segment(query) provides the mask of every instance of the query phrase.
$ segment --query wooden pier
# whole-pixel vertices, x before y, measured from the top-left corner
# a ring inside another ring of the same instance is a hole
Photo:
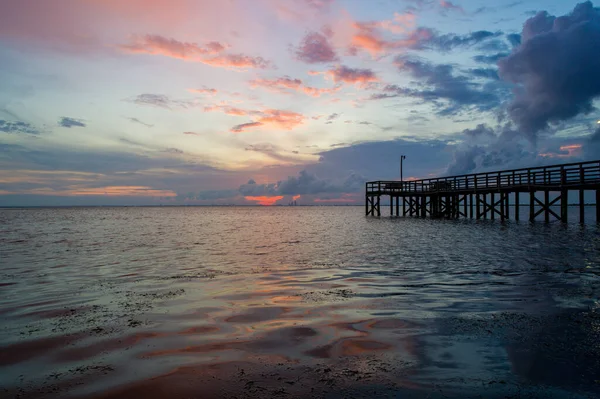
[[[585,205],[584,194],[586,190],[593,190],[595,194],[596,221],[600,222],[600,161],[564,164],[541,167],[462,175],[409,181],[374,181],[366,183],[366,215],[381,216],[381,196],[390,196],[390,215],[457,219],[461,217],[479,219],[520,220],[520,208],[524,199],[529,208],[529,220],[533,221],[542,214],[546,223],[552,220],[567,222],[569,209],[569,192],[576,192],[580,223],[585,223]],[[509,202],[513,205],[512,214]]]

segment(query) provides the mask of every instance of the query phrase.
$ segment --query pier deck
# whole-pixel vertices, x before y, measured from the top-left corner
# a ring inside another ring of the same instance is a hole
[[[542,167],[508,170],[407,181],[372,181],[366,183],[366,215],[381,216],[381,196],[390,196],[390,216],[405,216],[459,218],[493,219],[497,217],[502,220],[510,218],[510,203],[514,204],[514,220],[520,220],[521,193],[525,193],[524,197],[528,197],[529,213],[529,220],[533,221],[542,213],[547,223],[553,218],[564,222],[568,220],[569,200],[569,192],[578,192],[579,222],[584,223],[584,194],[586,190],[595,190],[596,221],[600,221],[600,161],[563,164]],[[552,207],[559,207],[560,211],[556,212]]]

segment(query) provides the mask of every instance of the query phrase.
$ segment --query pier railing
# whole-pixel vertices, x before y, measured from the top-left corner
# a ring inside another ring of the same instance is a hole
[[[600,161],[584,162],[549,166],[461,175],[399,182],[400,181],[374,181],[365,183],[367,194],[378,194],[433,193],[488,190],[513,189],[568,187],[572,188],[583,187],[600,183]]]

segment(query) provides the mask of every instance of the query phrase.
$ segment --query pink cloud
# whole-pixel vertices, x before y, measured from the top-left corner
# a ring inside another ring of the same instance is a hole
[[[400,14],[396,13],[393,20],[389,20],[369,22],[352,22],[355,32],[350,39],[350,46],[348,50],[349,55],[356,55],[359,49],[369,52],[373,56],[395,49],[408,49],[420,48],[422,43],[430,39],[433,35],[433,30],[426,28],[414,28],[416,18],[412,13]],[[383,31],[404,35],[404,38],[385,38]]]
[[[211,54],[217,54],[225,50],[227,46],[217,42],[209,42],[203,45],[187,42],[183,42],[157,35],[146,35],[142,36],[134,36],[132,43],[119,46],[123,51],[131,53],[136,53],[160,55],[187,60],[188,59],[195,59],[200,56]]]
[[[338,57],[333,47],[325,34],[317,32],[308,32],[296,50],[296,55],[297,59],[306,63],[324,63],[337,61]],[[324,33],[328,33],[327,29]]]
[[[283,93],[289,92],[290,90],[302,93],[314,97],[319,97],[324,94],[330,94],[338,91],[340,87],[328,88],[318,88],[304,85],[301,79],[295,79],[285,76],[275,79],[255,79],[249,82],[252,87],[260,87],[271,91]]]
[[[194,93],[212,95],[216,95],[218,91],[217,90],[213,88],[209,88],[205,86],[201,87],[203,88],[192,89],[188,89],[188,91]]]
[[[247,111],[248,114],[255,114],[255,119],[254,121],[234,126],[231,130],[232,132],[237,133],[250,129],[262,126],[268,127],[272,127],[285,130],[291,130],[304,123],[305,117],[304,115],[291,111],[272,109],[267,109],[259,111]]]
[[[213,105],[204,107],[204,112],[211,112],[220,111],[228,115],[237,116],[246,116],[250,114],[254,113],[254,111],[249,111],[238,108],[225,105]]]
[[[351,84],[356,84],[362,87],[367,87],[369,83],[379,81],[375,73],[371,69],[351,68],[346,66],[340,65],[333,69],[326,71],[325,75],[332,79],[335,83],[340,82]]]
[[[304,0],[305,3],[309,6],[318,10],[322,10],[327,8],[335,1],[333,0]]]
[[[272,68],[273,66],[271,62],[259,56],[249,56],[241,54],[230,54],[226,55],[222,55],[203,59],[201,62],[205,64],[217,67],[230,68],[245,69],[249,68],[264,69]]]
[[[465,13],[464,9],[460,6],[453,3],[449,1],[444,0],[440,0],[440,5],[443,9],[448,10],[456,11],[461,13]]]
[[[272,125],[281,128],[285,130],[290,130],[303,123],[305,118],[304,115],[295,112],[282,110],[270,109],[266,110],[262,111],[262,115],[257,121],[261,123],[267,125]]]
[[[271,67],[271,63],[263,58],[258,56],[251,56],[240,54],[222,54],[229,46],[216,41],[208,42],[202,45],[194,42],[183,42],[158,35],[146,35],[144,36],[134,36],[131,43],[118,46],[123,52],[134,54],[141,54],[160,55],[190,61],[198,62],[217,67],[240,69],[254,68],[265,69]]]

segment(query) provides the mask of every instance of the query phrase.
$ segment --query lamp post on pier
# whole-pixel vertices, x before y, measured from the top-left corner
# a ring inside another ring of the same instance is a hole
[[[403,181],[403,161],[406,157],[405,155],[401,155],[400,158],[400,178],[401,184]]]

